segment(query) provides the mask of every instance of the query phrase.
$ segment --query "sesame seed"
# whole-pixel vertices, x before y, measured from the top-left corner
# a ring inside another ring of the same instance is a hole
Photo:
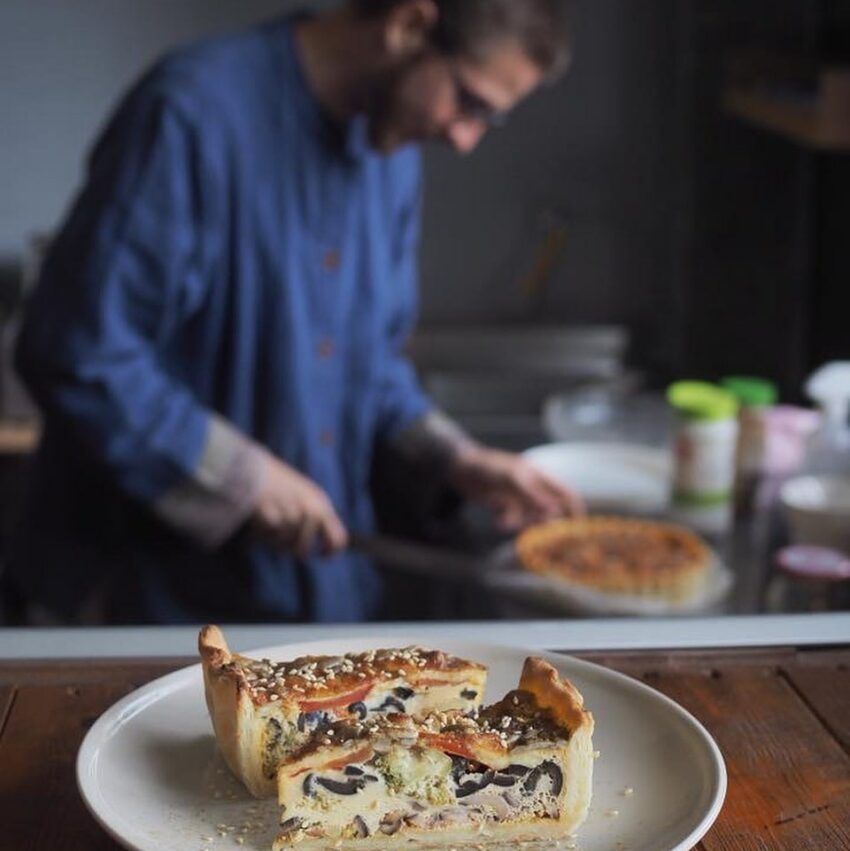
[[[634,794],[634,790],[633,787],[626,787],[623,791],[623,795],[626,796],[630,796]]]
[[[619,810],[615,809],[611,809],[606,812],[606,815],[610,817],[615,817],[619,815]]]

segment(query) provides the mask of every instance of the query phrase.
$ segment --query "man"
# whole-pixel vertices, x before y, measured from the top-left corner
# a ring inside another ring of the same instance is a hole
[[[414,320],[416,251],[421,196],[419,154],[413,143],[437,138],[464,154],[476,146],[487,128],[564,64],[566,43],[554,0],[353,0],[319,17],[297,16],[178,52],[156,65],[123,101],[92,154],[87,183],[52,248],[26,318],[18,352],[19,368],[44,414],[45,432],[35,465],[33,489],[9,573],[25,597],[63,618],[75,618],[96,604],[112,622],[355,620],[374,615],[380,596],[379,580],[369,561],[346,551],[348,530],[368,531],[374,519],[366,491],[373,450],[378,443],[440,471],[461,494],[491,505],[507,528],[568,512],[571,495],[514,456],[480,446],[431,406],[401,351]]]

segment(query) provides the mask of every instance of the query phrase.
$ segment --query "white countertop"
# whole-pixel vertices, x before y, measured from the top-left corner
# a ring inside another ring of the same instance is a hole
[[[225,627],[230,647],[243,651],[258,647],[325,639],[349,639],[398,636],[434,644],[455,640],[482,641],[530,648],[583,651],[833,645],[850,645],[850,613],[829,614],[737,616],[702,618],[550,620],[477,622],[349,624],[329,625],[321,624],[250,626],[233,625]],[[0,659],[152,657],[195,657],[198,627],[156,627],[0,628]]]

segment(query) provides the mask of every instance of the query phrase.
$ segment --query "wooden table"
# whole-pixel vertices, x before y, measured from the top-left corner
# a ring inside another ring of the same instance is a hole
[[[632,675],[680,702],[709,729],[725,755],[729,776],[728,798],[717,822],[698,847],[704,851],[829,851],[850,848],[850,649],[807,650],[775,649],[760,651],[682,651],[639,653],[576,654]],[[54,662],[0,661],[0,847],[16,851],[115,851],[119,846],[104,833],[87,812],[77,792],[74,774],[75,755],[86,730],[109,705],[136,687],[193,660]]]

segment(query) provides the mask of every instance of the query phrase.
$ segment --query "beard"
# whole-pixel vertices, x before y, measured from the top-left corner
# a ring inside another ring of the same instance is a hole
[[[369,143],[374,150],[381,154],[389,155],[408,141],[398,125],[397,119],[391,111],[378,111],[367,113]]]
[[[425,141],[434,135],[418,109],[415,99],[411,98],[411,89],[415,87],[415,81],[410,80],[420,60],[414,59],[402,66],[374,81],[365,98],[365,112],[367,119],[370,145],[379,153],[388,154],[409,143]]]

